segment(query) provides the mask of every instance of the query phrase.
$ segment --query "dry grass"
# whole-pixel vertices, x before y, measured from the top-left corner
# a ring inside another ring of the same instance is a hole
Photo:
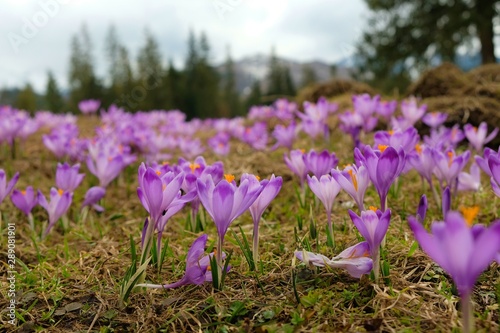
[[[68,232],[56,227],[45,241],[33,243],[25,218],[6,200],[1,206],[4,217],[17,225],[17,264],[18,315],[20,326],[14,329],[8,326],[2,313],[1,330],[23,332],[241,332],[449,332],[459,324],[458,298],[449,277],[418,249],[408,256],[413,240],[406,223],[406,216],[415,212],[422,189],[418,178],[413,172],[403,177],[400,193],[389,196],[389,206],[394,211],[384,256],[391,273],[375,285],[366,275],[359,281],[340,271],[310,270],[301,265],[296,266],[298,303],[292,284],[292,253],[300,246],[295,236],[296,216],[302,216],[305,221],[303,230],[296,231],[299,239],[309,239],[313,250],[330,256],[335,253],[325,245],[324,223],[326,216],[320,204],[312,210],[320,231],[318,247],[309,237],[309,213],[300,209],[294,191],[297,181],[283,163],[281,150],[273,152],[256,152],[244,145],[236,144],[231,157],[223,160],[226,171],[236,174],[251,172],[266,177],[273,173],[284,177],[283,190],[265,214],[260,228],[262,272],[251,273],[232,235],[228,234],[225,251],[234,253],[224,291],[214,291],[211,285],[189,286],[167,291],[151,290],[133,294],[125,308],[119,307],[119,283],[130,263],[129,235],[139,244],[142,224],[146,214],[135,194],[137,165],[132,166],[109,188],[104,204],[106,211],[100,215],[94,215],[83,224],[79,222],[77,209],[86,189],[97,182],[88,172],[83,185],[77,191],[70,216],[73,222]],[[4,154],[1,163],[10,176],[17,169],[21,174],[19,188],[31,184],[45,193],[54,182],[56,161],[42,146],[39,134],[24,145],[24,149],[14,162]],[[196,236],[184,229],[185,213],[174,217],[167,227],[164,237],[169,239],[168,257],[159,275],[153,266],[148,271],[148,280],[158,283],[173,282],[182,276],[185,252]],[[498,267],[495,263],[480,279],[474,294],[476,323],[481,332],[499,331],[500,275]],[[341,193],[334,208],[336,239],[339,249],[352,245],[360,239],[347,217],[348,196]],[[488,183],[484,182],[486,188],[480,193],[462,195],[460,204],[481,204],[480,222],[487,223],[498,216],[498,198],[493,199]],[[342,165],[352,161],[351,142],[345,136],[334,136],[328,149],[337,152]],[[251,221],[248,213],[233,224],[232,230],[237,231],[239,225],[250,237]],[[0,305],[3,312],[7,304],[6,282],[3,278]],[[212,243],[215,238],[215,227],[207,220],[206,229]],[[39,222],[46,220],[45,211],[36,207],[35,220]],[[370,188],[366,198],[368,204],[376,204],[376,193]],[[439,218],[439,212],[431,200],[429,218]],[[95,123],[80,119],[87,136]],[[297,147],[310,148],[310,142],[304,139]],[[6,228],[2,225],[2,245],[6,237]],[[5,246],[1,255],[2,263],[6,261]],[[7,268],[2,264],[0,274],[5,275]],[[206,156],[209,163],[217,159],[213,156]]]

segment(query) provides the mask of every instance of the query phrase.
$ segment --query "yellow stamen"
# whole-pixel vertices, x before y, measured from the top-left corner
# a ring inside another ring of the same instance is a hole
[[[478,128],[474,126],[473,129],[473,131],[477,133]]]
[[[156,173],[159,177],[161,175],[161,171],[157,170]]]
[[[479,206],[475,205],[477,206],[467,207],[461,206],[459,209],[462,214],[468,225],[468,226],[472,226],[474,220],[477,215],[478,215],[479,211]]]
[[[386,145],[380,145],[379,143],[378,147],[378,151],[379,149],[382,153],[389,147]]]
[[[193,163],[189,165],[189,169],[190,168],[192,173],[195,173],[193,172],[201,167],[200,165],[196,163]]]
[[[305,150],[303,149],[299,149],[299,150],[303,155],[305,152]]]
[[[373,206],[369,206],[369,210],[374,211],[372,212],[377,212],[378,208],[377,210],[377,207]]]
[[[422,147],[418,144],[416,144],[415,147],[415,149],[419,155],[422,153]]]
[[[23,190],[21,191],[22,195],[26,195],[26,190]]]
[[[235,180],[235,176],[231,174],[225,174],[224,176],[227,182],[231,183],[232,182]]]
[[[348,172],[350,176],[354,187],[357,192],[358,190],[358,184],[356,176],[353,172],[353,169],[350,169],[346,172]]]
[[[388,133],[391,137],[394,133],[394,130],[389,130]]]
[[[58,189],[58,191],[57,191],[60,196],[62,196],[64,192],[62,189]]]
[[[259,182],[261,179],[259,176],[255,175],[255,177]]]
[[[161,164],[165,165],[169,165],[169,162],[167,161],[165,161]]]

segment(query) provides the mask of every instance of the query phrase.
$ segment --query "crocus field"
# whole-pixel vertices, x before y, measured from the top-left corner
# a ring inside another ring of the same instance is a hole
[[[497,137],[498,129],[482,124],[448,124],[446,114],[428,109],[415,98],[399,101],[382,100],[380,96],[356,95],[341,103],[324,99],[301,105],[282,99],[269,106],[254,106],[245,118],[188,120],[182,112],[157,110],[132,114],[112,105],[105,111],[95,99],[80,102],[80,116],[39,112],[33,115],[7,106],[0,107],[0,199],[2,246],[1,332],[469,332],[498,332],[500,317],[500,216],[500,150],[487,144]]]

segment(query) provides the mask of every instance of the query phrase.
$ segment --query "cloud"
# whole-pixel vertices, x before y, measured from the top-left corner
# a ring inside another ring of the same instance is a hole
[[[144,40],[144,29],[148,28],[156,38],[165,60],[172,59],[178,66],[182,65],[187,49],[186,43],[189,31],[206,32],[211,46],[213,62],[223,61],[228,45],[234,58],[261,53],[269,53],[273,45],[280,56],[301,60],[319,59],[331,63],[349,55],[364,23],[363,18],[367,10],[362,0],[345,1],[341,0],[195,0],[184,1],[170,0],[4,0],[0,25],[0,47],[3,51],[0,67],[0,87],[21,85],[30,81],[39,92],[44,89],[47,69],[52,69],[61,86],[67,86],[67,77],[71,37],[78,32],[83,22],[87,24],[93,43],[93,53],[98,74],[105,75],[107,70],[104,52],[105,37],[110,24],[115,24],[121,40],[129,50],[133,63]],[[14,47],[11,38],[13,34],[24,37],[30,23],[37,31],[24,42]],[[220,4],[226,4],[225,10],[221,10]],[[44,12],[47,19],[43,21]]]

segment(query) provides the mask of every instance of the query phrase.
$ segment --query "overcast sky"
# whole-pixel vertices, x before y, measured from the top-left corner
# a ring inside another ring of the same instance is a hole
[[[84,21],[88,26],[94,47],[93,53],[98,75],[106,74],[106,63],[104,57],[104,40],[110,24],[115,25],[122,42],[129,50],[134,61],[138,50],[144,42],[144,28],[148,28],[158,40],[164,59],[171,58],[180,66],[185,56],[188,33],[191,29],[197,33],[203,30],[207,33],[215,62],[224,61],[227,45],[235,59],[258,53],[268,54],[274,45],[278,55],[303,61],[319,59],[331,64],[352,54],[354,45],[366,23],[368,13],[363,0],[172,0],[0,0],[0,88],[18,86],[30,81],[38,92],[44,89],[47,70],[52,69],[61,86],[66,86],[71,37],[79,31]]]

